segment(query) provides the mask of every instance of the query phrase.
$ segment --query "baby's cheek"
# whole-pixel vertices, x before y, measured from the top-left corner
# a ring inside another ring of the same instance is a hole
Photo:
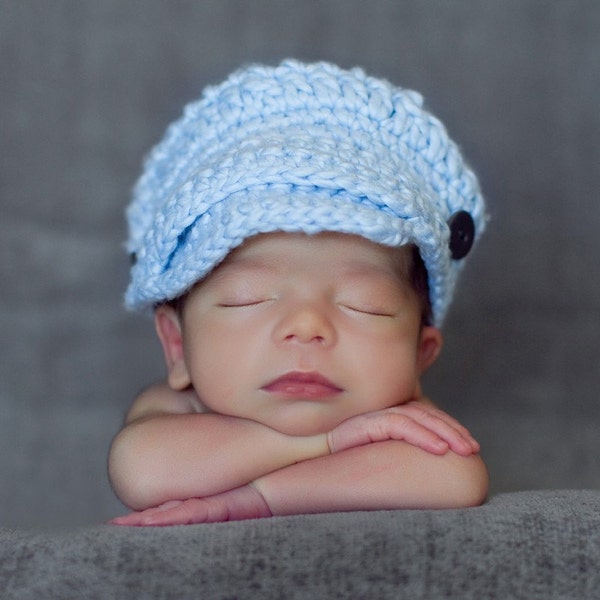
[[[406,355],[400,355],[395,357],[391,354],[383,358],[372,366],[375,378],[374,384],[375,388],[374,393],[379,399],[378,403],[384,408],[396,405],[411,400],[418,389],[418,376],[415,357],[413,353]]]
[[[189,358],[189,368],[193,386],[201,401],[210,408],[214,409],[214,404],[227,393],[229,393],[228,384],[231,385],[231,374],[227,375],[229,370],[226,364],[222,361],[217,359],[217,354],[208,352],[204,349],[193,352]]]

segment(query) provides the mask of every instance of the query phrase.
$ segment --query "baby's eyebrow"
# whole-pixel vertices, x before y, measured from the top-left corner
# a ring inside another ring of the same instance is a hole
[[[282,276],[286,273],[285,267],[279,262],[278,257],[250,256],[244,256],[226,260],[214,270],[211,276],[213,283],[224,282],[238,278],[266,278]],[[337,283],[351,282],[357,284],[364,283],[382,283],[396,286],[402,278],[395,268],[378,265],[366,260],[351,259],[340,263],[334,279]]]
[[[276,269],[272,266],[265,262],[254,259],[240,259],[235,261],[223,263],[212,272],[212,280],[216,282],[222,281],[239,277],[264,276],[276,273]]]
[[[393,270],[370,264],[361,264],[351,263],[347,265],[343,265],[338,274],[340,278],[345,278],[358,280],[363,279],[373,279],[386,280],[390,282],[397,283],[398,281],[398,273]]]
[[[342,285],[346,288],[367,288],[380,294],[385,294],[389,292],[398,293],[405,295],[414,290],[408,278],[398,272],[374,266],[373,267],[355,268],[339,272],[337,279],[338,285]]]

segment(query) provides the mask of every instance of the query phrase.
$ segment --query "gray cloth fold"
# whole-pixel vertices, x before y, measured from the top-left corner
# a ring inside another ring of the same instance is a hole
[[[194,526],[136,529],[103,525],[53,532],[17,530],[0,530],[0,586],[3,600],[71,598],[209,598],[213,599],[274,598],[387,598],[528,599],[600,599],[600,491],[567,490],[500,494],[479,508],[439,511],[417,510],[322,514]]]

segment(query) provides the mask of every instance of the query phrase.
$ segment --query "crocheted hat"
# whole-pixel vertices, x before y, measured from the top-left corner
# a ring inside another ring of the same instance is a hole
[[[416,243],[427,268],[434,322],[440,325],[449,306],[462,260],[485,225],[484,205],[475,175],[465,164],[441,122],[423,109],[420,95],[366,75],[361,69],[346,71],[328,63],[306,64],[289,60],[276,67],[256,65],[236,72],[220,85],[206,89],[201,99],[187,106],[182,117],[170,126],[163,140],[150,152],[128,208],[129,238],[127,246],[134,260],[125,306],[142,311],[182,294],[223,260],[230,251],[254,234],[278,231],[314,233],[328,231],[357,234],[377,243],[393,246]]]

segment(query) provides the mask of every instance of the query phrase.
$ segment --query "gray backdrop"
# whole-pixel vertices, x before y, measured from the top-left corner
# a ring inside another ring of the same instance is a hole
[[[345,67],[362,65],[371,73],[423,92],[431,109],[443,119],[480,175],[493,219],[466,272],[445,329],[445,352],[428,378],[427,389],[442,406],[462,419],[480,439],[492,476],[492,493],[521,489],[600,486],[598,385],[600,381],[600,208],[600,2],[592,1],[475,0],[247,0],[160,1],[156,0],[0,0],[0,525],[31,526],[95,523],[123,510],[110,491],[105,474],[106,450],[129,402],[141,387],[165,374],[150,321],[126,313],[120,306],[128,271],[123,212],[144,154],[201,89],[247,61],[275,62],[285,57],[332,60]]]

